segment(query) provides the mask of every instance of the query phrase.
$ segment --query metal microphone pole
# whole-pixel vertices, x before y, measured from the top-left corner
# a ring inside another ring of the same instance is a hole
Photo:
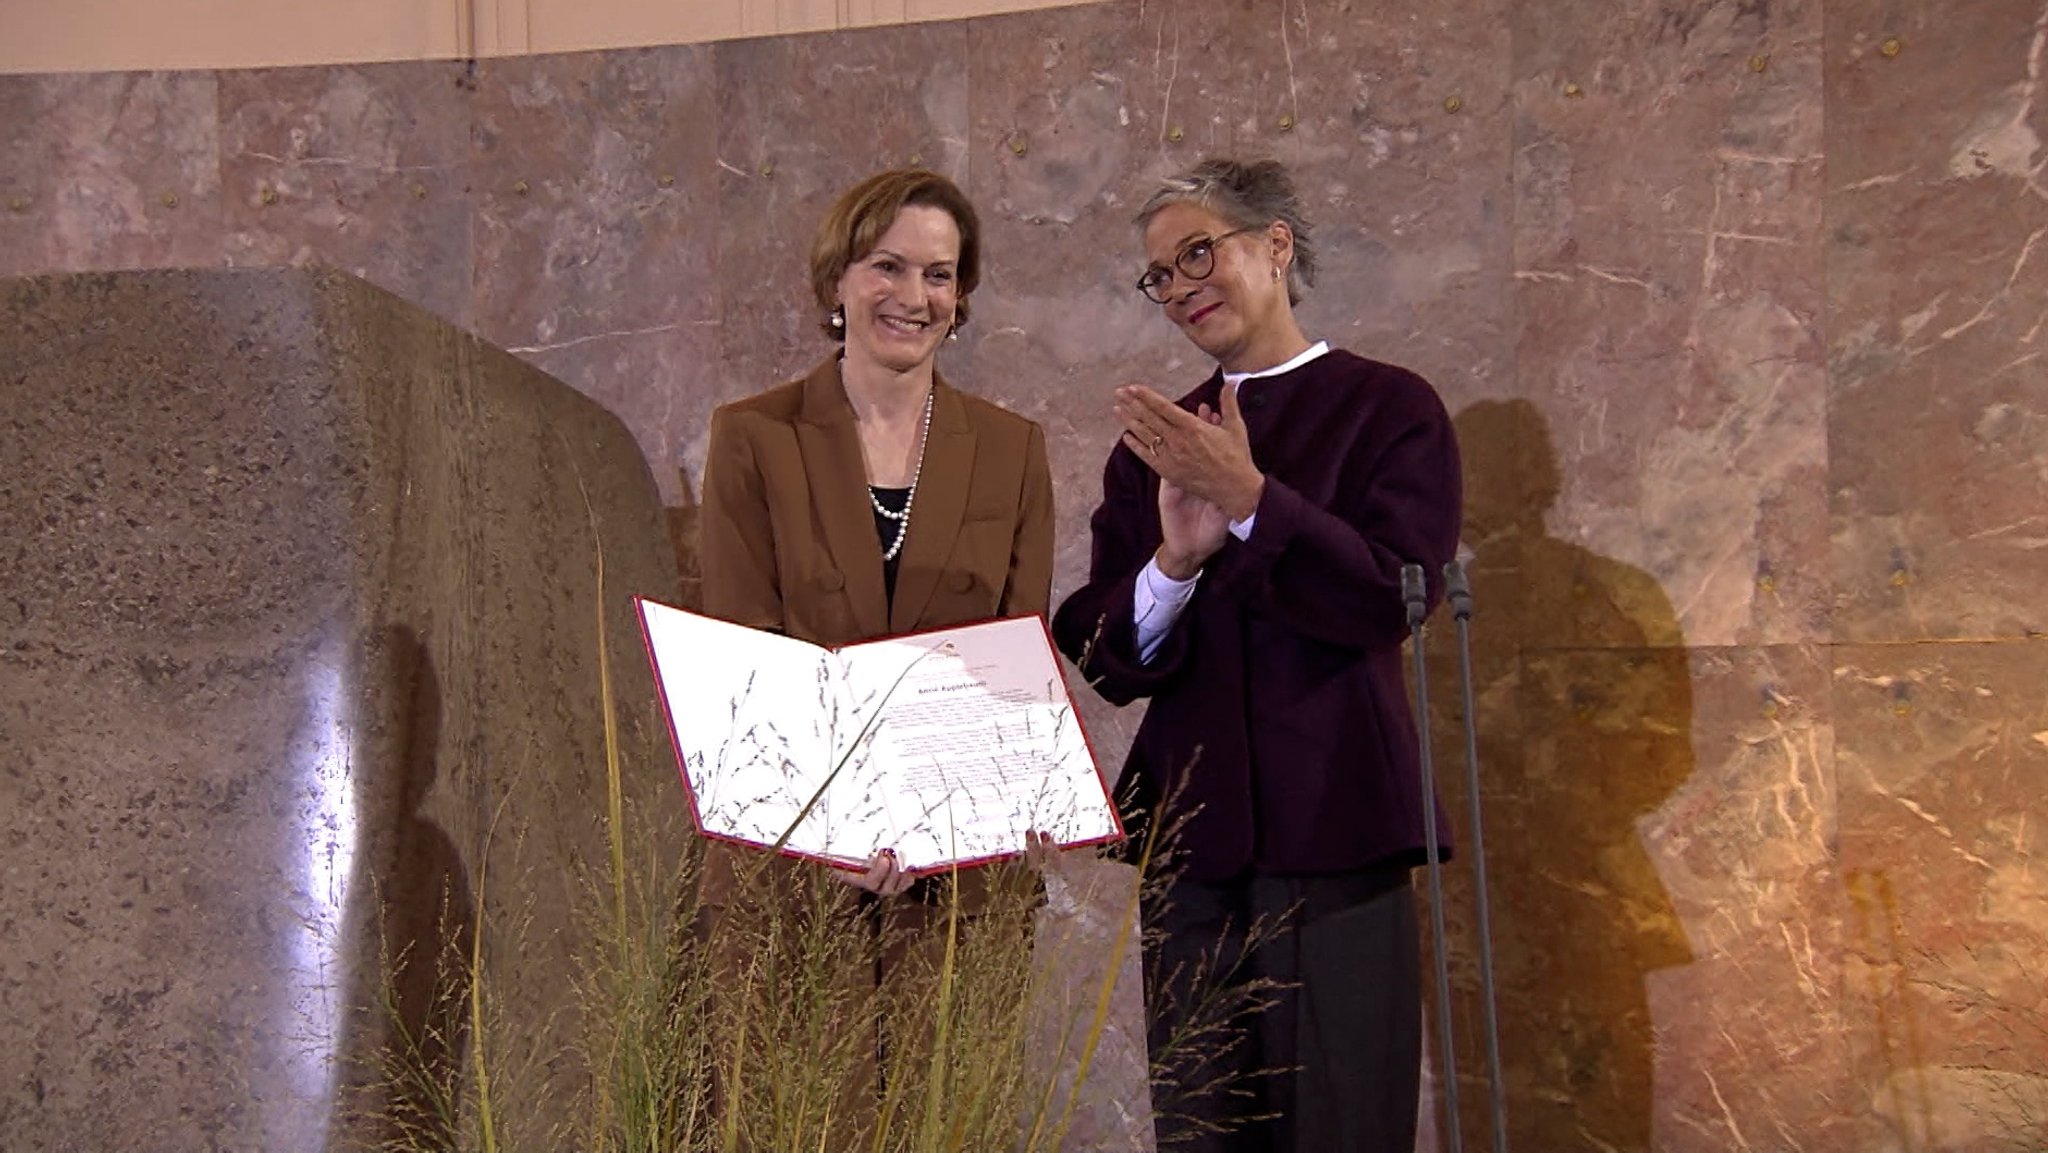
[[[1401,569],[1402,589],[1412,641],[1415,672],[1423,815],[1441,1048],[1443,1061],[1450,1153],[1462,1153],[1457,1073],[1444,924],[1440,853],[1437,827],[1423,634],[1423,623],[1428,611],[1424,571],[1419,564],[1407,564]]]
[[[1456,623],[1462,696],[1467,785],[1470,811],[1469,837],[1475,878],[1478,934],[1494,1153],[1508,1153],[1504,1081],[1499,1046],[1493,959],[1476,735],[1476,710],[1469,638],[1473,602],[1468,577],[1461,563],[1454,559],[1445,565],[1446,596]]]

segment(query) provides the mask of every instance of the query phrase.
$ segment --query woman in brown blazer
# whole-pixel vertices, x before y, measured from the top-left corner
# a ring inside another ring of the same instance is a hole
[[[700,521],[703,607],[708,615],[826,645],[1048,610],[1053,556],[1053,496],[1043,434],[1038,424],[948,385],[935,369],[936,351],[965,321],[979,274],[979,229],[972,205],[947,177],[917,168],[875,174],[844,193],[817,229],[811,257],[811,281],[828,337],[844,345],[804,377],[718,409],[712,418]],[[907,884],[885,852],[856,884],[891,895]]]
[[[843,194],[818,227],[810,258],[811,283],[827,337],[842,345],[804,377],[720,408],[712,418],[700,521],[703,608],[709,615],[827,645],[1048,610],[1053,557],[1053,496],[1043,434],[1038,424],[950,386],[935,369],[936,352],[968,318],[968,297],[979,281],[980,236],[973,206],[950,180],[931,171],[907,169],[873,175]],[[787,861],[768,862],[770,889],[800,891],[824,871],[867,891],[872,923],[906,924],[913,939],[941,898],[934,882],[915,887],[885,849],[860,874]],[[701,901],[713,916],[731,899],[745,850],[714,844],[708,853]],[[863,1077],[844,1097],[835,1130],[861,1126],[875,1087]],[[998,866],[961,875],[960,902],[964,913],[984,899],[987,882],[1016,870]],[[865,980],[890,981],[893,965],[880,956]]]

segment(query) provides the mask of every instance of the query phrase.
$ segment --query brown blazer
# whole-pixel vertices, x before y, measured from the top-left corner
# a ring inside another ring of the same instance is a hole
[[[936,380],[931,424],[891,607],[885,592],[882,557],[855,420],[834,356],[805,377],[718,409],[712,417],[700,519],[703,611],[709,615],[828,646],[1006,616],[1046,613],[1049,607],[1053,548],[1053,495],[1042,430],[1036,423]],[[737,863],[726,847],[715,845],[707,857],[700,901],[715,908],[733,895]]]
[[[700,523],[703,608],[706,614],[828,646],[1005,616],[1048,612],[1053,559],[1053,494],[1042,429],[1034,422],[936,380],[930,431],[898,571],[893,608],[885,595],[881,549],[872,515],[855,418],[834,357],[796,381],[717,409],[712,418]]]

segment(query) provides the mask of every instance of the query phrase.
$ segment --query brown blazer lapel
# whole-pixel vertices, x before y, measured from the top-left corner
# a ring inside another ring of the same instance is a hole
[[[939,583],[945,564],[951,556],[965,515],[974,463],[976,438],[964,401],[956,391],[935,376],[932,421],[897,576],[894,600],[889,615],[890,631],[899,633],[914,630]]]
[[[802,410],[796,429],[812,502],[823,528],[824,542],[841,574],[858,629],[863,636],[878,636],[888,630],[887,595],[883,584],[881,551],[869,503],[865,468],[854,414],[840,380],[837,358],[818,366],[805,381]]]

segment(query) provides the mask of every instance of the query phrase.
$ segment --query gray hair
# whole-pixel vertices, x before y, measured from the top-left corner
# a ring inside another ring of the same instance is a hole
[[[1161,210],[1174,203],[1193,203],[1217,213],[1235,228],[1263,228],[1276,221],[1286,223],[1293,237],[1293,258],[1287,270],[1289,304],[1298,304],[1316,278],[1318,250],[1291,176],[1279,161],[1267,160],[1246,163],[1226,158],[1210,158],[1179,174],[1163,179],[1138,213],[1135,223],[1142,231]]]

